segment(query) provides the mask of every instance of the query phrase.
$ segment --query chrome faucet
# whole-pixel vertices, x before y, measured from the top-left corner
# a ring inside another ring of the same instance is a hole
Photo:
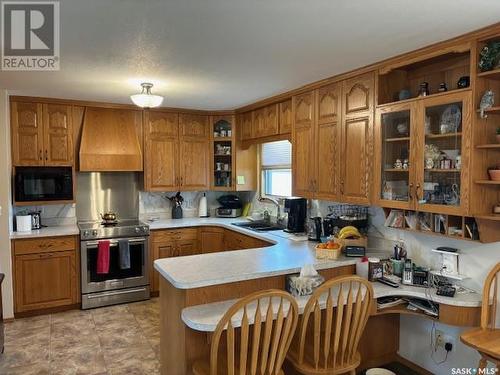
[[[277,208],[277,223],[278,225],[282,225],[284,221],[284,217],[281,216],[281,209],[279,201],[275,199],[267,197],[261,197],[257,200],[260,202],[269,202],[275,204]]]

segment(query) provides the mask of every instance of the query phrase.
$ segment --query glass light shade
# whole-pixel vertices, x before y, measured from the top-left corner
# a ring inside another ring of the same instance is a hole
[[[138,106],[144,108],[151,108],[158,107],[162,104],[163,100],[162,96],[144,93],[139,94],[131,95],[130,97],[133,103]]]

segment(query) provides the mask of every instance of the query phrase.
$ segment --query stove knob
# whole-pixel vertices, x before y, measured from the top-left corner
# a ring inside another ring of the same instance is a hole
[[[135,233],[139,234],[141,231],[141,227],[135,227]]]
[[[85,230],[83,233],[83,237],[88,237],[89,235],[89,231]]]
[[[93,236],[97,236],[98,235],[98,231],[97,230],[93,230],[92,233]]]

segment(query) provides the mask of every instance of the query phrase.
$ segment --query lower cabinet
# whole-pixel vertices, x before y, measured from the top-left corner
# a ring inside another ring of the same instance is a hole
[[[75,236],[38,239],[20,240],[13,240],[14,287],[15,299],[15,313],[22,313],[37,310],[67,306],[71,306],[78,303],[80,295],[79,288],[79,265],[77,251],[77,240]]]
[[[205,226],[207,227],[158,230],[152,231],[151,237],[150,256],[151,260],[150,265],[150,291],[156,294],[159,290],[159,273],[154,269],[153,264],[154,260],[163,258],[192,255],[206,253],[222,252],[228,250],[236,250],[263,247],[272,245],[271,243],[227,229],[221,227],[211,226]]]

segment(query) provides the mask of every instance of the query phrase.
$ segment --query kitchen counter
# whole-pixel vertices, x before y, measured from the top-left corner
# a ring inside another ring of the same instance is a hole
[[[73,235],[78,235],[79,231],[78,227],[75,223],[74,225],[70,225],[50,226],[37,230],[33,230],[29,232],[16,232],[14,231],[10,232],[10,240],[19,239],[37,238],[48,237],[66,236]]]
[[[204,254],[180,257],[159,259],[154,262],[155,269],[169,282],[178,289],[189,289],[263,278],[300,272],[301,267],[307,264],[313,264],[317,270],[328,269],[345,266],[354,265],[359,259],[342,257],[336,260],[316,260],[314,248],[316,243],[305,240],[294,240],[295,236],[281,231],[257,232],[230,224],[237,221],[245,221],[245,219],[209,218],[187,218],[176,220],[160,220],[149,224],[151,230],[199,226],[219,226],[272,243],[269,247]]]

